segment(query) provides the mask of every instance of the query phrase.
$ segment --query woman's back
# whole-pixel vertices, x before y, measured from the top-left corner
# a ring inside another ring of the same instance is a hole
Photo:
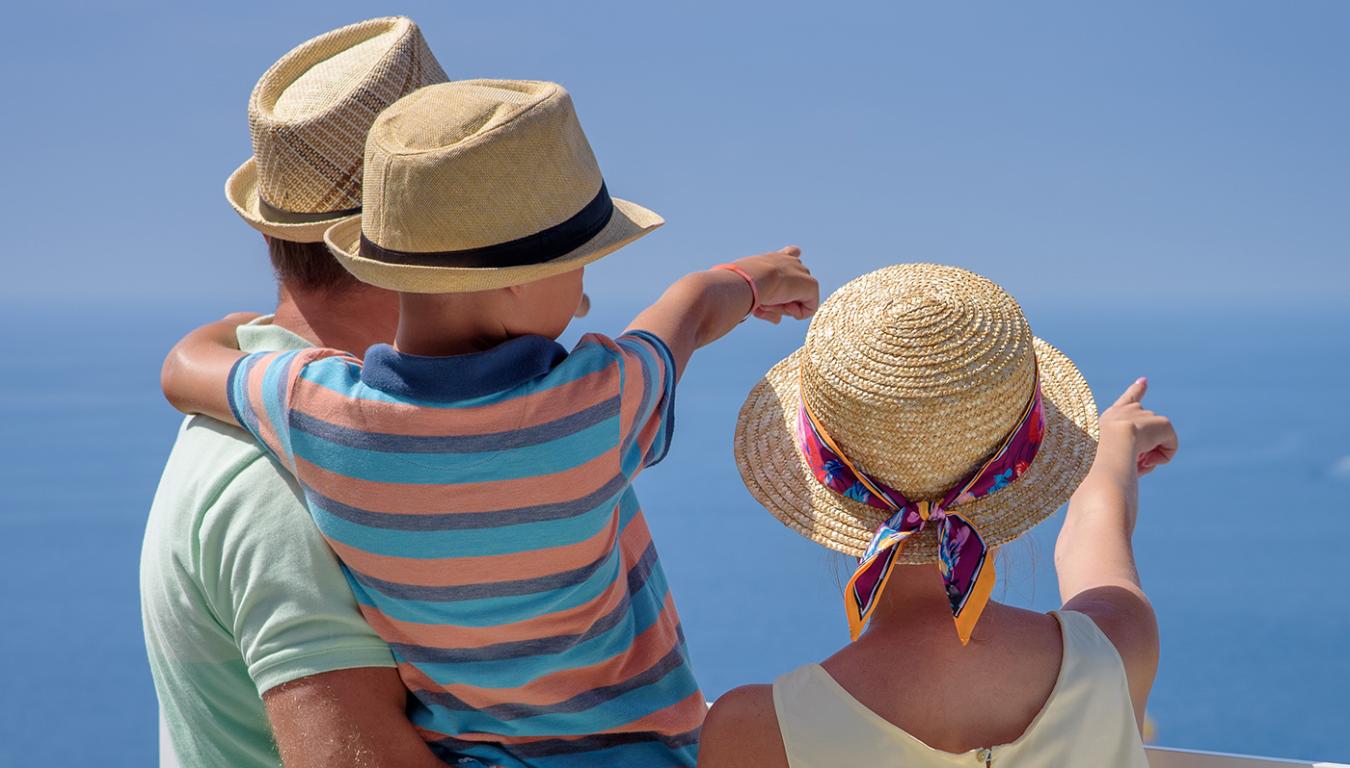
[[[853,644],[822,665],[807,665],[778,679],[771,694],[784,749],[790,768],[871,764],[918,766],[998,765],[1023,766],[1103,765],[1108,766],[1146,766],[1124,670],[1114,647],[1087,615],[1071,611],[1056,614],[1059,619],[1000,606],[982,620],[998,626],[997,642],[965,646],[959,660],[937,642],[931,655],[919,654],[880,665],[876,656],[884,647],[914,649],[914,643],[895,644],[888,638]]]
[[[895,265],[851,281],[821,305],[802,348],[773,367],[748,395],[738,420],[734,453],[747,489],[772,515],[810,540],[859,558],[842,595],[852,643],[822,665],[808,665],[772,685],[743,686],[719,698],[702,729],[700,763],[705,767],[851,765],[1147,766],[1138,729],[1158,663],[1158,626],[1135,567],[1131,541],[1138,510],[1138,477],[1171,460],[1178,443],[1169,420],[1141,406],[1148,382],[1139,378],[1099,418],[1091,390],[1067,356],[1032,335],[1017,302],[997,285],[963,270],[935,265]],[[1057,618],[993,603],[998,548],[1024,534],[1068,501],[1054,552],[1062,608]]]

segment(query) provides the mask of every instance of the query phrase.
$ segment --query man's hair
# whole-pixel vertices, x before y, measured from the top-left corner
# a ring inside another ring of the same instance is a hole
[[[306,291],[323,290],[338,290],[353,287],[357,281],[331,254],[324,243],[304,243],[284,240],[268,236],[267,241],[270,259],[277,277],[282,282]]]

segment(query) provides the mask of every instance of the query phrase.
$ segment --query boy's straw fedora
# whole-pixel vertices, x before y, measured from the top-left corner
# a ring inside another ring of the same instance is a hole
[[[380,112],[403,96],[425,85],[447,80],[416,25],[408,18],[392,17],[359,22],[316,37],[295,48],[269,68],[254,87],[248,106],[254,155],[228,178],[225,189],[227,200],[248,224],[268,235],[295,242],[320,242],[326,229],[335,222],[359,213],[361,202],[361,162],[367,131]]]
[[[486,290],[526,283],[579,268],[646,234],[664,222],[660,216],[636,204],[609,196],[597,163],[576,116],[569,93],[556,83],[530,81],[474,80],[429,86],[401,99],[379,116],[370,130],[366,148],[362,217],[337,223],[324,236],[332,253],[361,281],[387,289],[420,293],[448,293]]]
[[[802,396],[841,450],[861,469],[914,501],[939,497],[982,465],[1019,421],[1033,393],[1038,370],[1045,415],[1044,437],[1035,458],[1012,484],[953,508],[972,522],[991,548],[1016,538],[1064,504],[1085,476],[1094,457],[1098,431],[1097,410],[1089,387],[1073,363],[1053,346],[1033,336],[1017,302],[993,282],[963,269],[927,264],[902,264],[882,269],[850,281],[823,303],[811,323],[804,346],[779,363],[755,386],[740,411],[734,441],[734,457],[748,490],[778,519],[807,538],[841,552],[860,556],[889,512],[847,498],[819,483],[799,453],[796,428]],[[908,539],[897,561],[910,564],[936,563],[939,554],[934,525]]]

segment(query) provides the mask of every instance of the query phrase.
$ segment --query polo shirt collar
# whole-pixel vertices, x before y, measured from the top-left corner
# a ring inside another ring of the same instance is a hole
[[[273,315],[264,315],[236,328],[236,336],[240,350],[246,353],[285,351],[304,349],[313,346],[311,342],[289,330],[275,324]]]
[[[364,384],[392,395],[407,399],[464,400],[501,392],[548,373],[567,356],[566,349],[552,339],[537,335],[515,337],[486,351],[450,356],[422,356],[403,353],[388,344],[376,344],[366,352],[361,377]]]

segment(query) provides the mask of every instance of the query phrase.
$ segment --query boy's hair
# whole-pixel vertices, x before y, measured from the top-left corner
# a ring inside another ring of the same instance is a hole
[[[308,291],[345,289],[353,286],[358,282],[331,254],[324,242],[308,243],[289,241],[269,236],[267,240],[269,256],[277,278],[284,283]]]

